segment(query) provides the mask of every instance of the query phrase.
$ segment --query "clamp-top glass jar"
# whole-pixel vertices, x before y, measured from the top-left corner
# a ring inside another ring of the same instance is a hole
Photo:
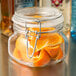
[[[65,36],[62,31],[63,26],[64,18],[62,14],[58,9],[54,8],[40,8],[34,7],[32,8],[26,8],[16,11],[12,19],[14,23],[13,26],[14,30],[14,34],[9,38],[8,45],[8,51],[11,58],[13,58],[13,59],[21,64],[26,65],[33,67],[40,67],[48,65],[55,64],[62,61],[65,57],[67,52],[68,46],[67,38]]]

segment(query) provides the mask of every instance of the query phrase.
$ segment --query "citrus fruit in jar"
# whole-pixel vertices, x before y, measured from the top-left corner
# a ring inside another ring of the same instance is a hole
[[[56,59],[60,59],[58,58],[62,59],[60,58],[63,52],[61,54],[60,51],[60,47],[61,43],[65,42],[64,41],[62,37],[62,36],[57,33],[52,33],[54,34],[41,34],[41,36],[37,41],[35,52],[33,57],[32,58],[28,58],[27,53],[27,49],[26,51],[27,45],[27,40],[22,36],[18,37],[18,39],[16,41],[15,49],[13,55],[18,59],[20,59],[26,62],[32,62],[34,65],[35,66],[39,67],[37,66],[43,66],[47,64],[51,61],[51,59],[55,58]],[[31,37],[28,38],[28,55],[31,56],[33,52],[35,45],[35,43],[36,37],[32,36],[34,37],[29,38]]]
[[[59,48],[59,52],[56,58],[54,59],[58,60],[63,58],[63,52],[61,48]]]
[[[50,47],[52,46],[48,46],[44,48],[51,57],[52,58],[54,58],[58,55],[60,46],[56,46]]]
[[[34,62],[33,63],[35,64],[33,65],[37,67],[46,65],[50,62],[51,58],[47,52],[43,49],[41,50],[39,55],[33,58]]]
[[[13,54],[14,57],[20,60],[22,59],[22,57],[20,51],[15,48]]]
[[[28,62],[32,62],[32,59],[28,58],[27,55],[27,50],[26,52],[27,44],[26,46],[27,42],[27,40],[23,37],[21,36],[17,38],[16,42],[15,49],[19,50],[18,51],[16,54],[19,52],[20,56],[21,54],[21,59],[24,61]],[[33,51],[33,49],[30,45],[28,41],[28,55],[31,56]],[[13,54],[16,58],[15,52]]]

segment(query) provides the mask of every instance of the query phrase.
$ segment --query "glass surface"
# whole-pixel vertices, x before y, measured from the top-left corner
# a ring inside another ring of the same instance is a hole
[[[67,55],[68,45],[67,39],[63,33],[62,32],[63,25],[64,19],[62,14],[58,9],[54,8],[38,8],[34,7],[35,8],[25,8],[18,11],[17,10],[13,17],[14,27],[17,31],[18,32],[14,31],[16,32],[11,36],[10,37],[8,41],[8,50],[10,57],[11,57],[16,61],[19,63],[32,67],[42,67],[47,66],[53,64],[55,64],[62,61],[62,59],[63,61],[66,55]],[[47,11],[45,10],[47,9]],[[19,33],[18,31],[19,29]],[[28,10],[30,11],[27,11]]]

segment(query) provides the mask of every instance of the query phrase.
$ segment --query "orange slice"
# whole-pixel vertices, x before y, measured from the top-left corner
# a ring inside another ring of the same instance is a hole
[[[61,46],[57,46],[51,47],[52,46],[48,46],[46,47],[45,48],[45,49],[52,58],[55,58],[58,54],[60,47]]]
[[[61,48],[59,48],[59,52],[56,58],[56,60],[58,60],[62,58],[63,56],[63,52]]]
[[[50,45],[54,45],[52,46],[60,44],[64,42],[64,40],[61,35],[60,35],[57,33],[53,33],[48,36],[49,40],[48,44]]]
[[[62,36],[57,33],[53,33],[51,34],[47,34],[43,35],[42,33],[41,38],[40,36],[39,40],[37,40],[36,51],[37,49],[37,51],[42,49],[47,46],[55,46],[64,42],[63,38],[62,37]],[[36,37],[32,37],[30,40],[30,44],[34,49]]]
[[[46,37],[47,36],[41,36],[37,41],[36,47],[36,51],[38,51],[42,49],[47,46],[48,40]],[[31,38],[29,42],[30,44],[34,49],[35,45],[36,37],[32,37],[32,40]]]
[[[21,50],[20,52],[22,56],[23,61],[28,62],[33,62],[33,59],[28,57],[25,49],[25,51],[23,50]],[[33,51],[33,49],[32,48],[28,48],[28,55],[31,56]]]
[[[41,51],[38,51],[34,53],[34,57],[39,56],[40,52]]]
[[[14,57],[20,60],[22,60],[26,62],[32,62],[32,59],[28,58],[26,52],[26,51],[14,50],[13,55]]]
[[[27,42],[26,39],[20,36],[16,41],[16,45],[15,46],[18,51],[19,49],[19,51],[21,55],[23,60],[27,62],[31,62],[33,60],[29,58],[28,59],[26,50],[27,46],[26,48],[27,44],[26,46]],[[29,41],[28,44],[28,55],[31,56],[33,51],[33,48],[29,45]]]
[[[15,48],[13,54],[14,57],[20,60],[22,59],[20,51]]]
[[[13,56],[18,59],[21,60],[25,61],[26,62],[33,62],[33,58],[31,58],[31,59],[27,57],[26,51],[23,51],[17,50],[16,47],[13,53]],[[28,52],[29,56],[31,56],[33,51],[33,49],[32,48],[28,48]],[[36,51],[38,52],[35,52],[33,57],[35,57],[39,55],[40,53],[40,51]]]
[[[41,34],[41,38],[40,36],[39,40],[37,40],[37,44],[36,49],[37,51],[42,49],[47,46],[51,46],[49,45],[54,46],[60,44],[64,42],[64,40],[61,35],[60,35],[57,33],[49,33],[45,34]],[[33,37],[29,38],[30,42],[30,44],[34,49],[36,38],[34,35]],[[40,30],[44,31],[48,31],[55,30],[55,28],[43,28]],[[39,28],[29,28],[29,30],[35,31],[39,31]]]
[[[36,15],[35,15],[31,17],[38,18],[42,18],[42,16]]]
[[[49,63],[51,59],[47,52],[43,49],[42,49],[39,56],[33,58],[34,60],[34,66],[39,67],[39,66],[43,66]]]
[[[26,39],[24,39],[24,38],[20,36],[20,37],[17,38],[16,42],[15,47],[20,50],[26,50]]]
[[[52,31],[56,29],[52,27],[51,27],[49,28],[41,28],[41,31]],[[31,31],[35,31],[39,32],[40,30],[40,28],[29,28],[27,29]]]

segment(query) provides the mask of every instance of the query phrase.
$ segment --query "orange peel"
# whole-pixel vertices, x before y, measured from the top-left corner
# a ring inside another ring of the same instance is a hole
[[[20,60],[22,59],[22,57],[20,51],[15,48],[13,54],[14,57]]]
[[[52,31],[56,29],[52,27],[48,28],[41,28],[41,32],[48,31]],[[35,31],[39,32],[40,30],[40,28],[29,28],[27,29],[31,31]]]
[[[48,40],[46,37],[45,35],[45,37],[41,36],[39,39],[38,41],[37,39],[36,51],[40,51],[42,49],[47,46]],[[31,38],[29,42],[30,44],[34,49],[35,45],[36,37],[32,37],[32,40]]]
[[[23,60],[27,62],[32,62],[32,59],[31,59],[27,57],[27,53],[26,50],[27,46],[26,43],[27,45],[26,41],[27,43],[26,39],[20,36],[16,41],[15,49],[16,47],[17,51],[18,49],[22,57],[22,61]],[[28,55],[31,56],[33,51],[33,49],[29,44],[28,42]]]
[[[39,66],[43,66],[49,63],[51,59],[51,58],[48,54],[44,49],[42,49],[39,56],[33,58],[34,62],[34,66],[39,67]]]
[[[63,43],[64,41],[63,37],[57,33],[54,33],[50,34],[48,38],[49,38],[49,40],[48,45],[52,45],[53,46]]]
[[[59,48],[59,52],[56,58],[55,59],[57,60],[62,59],[63,55],[63,52],[61,48]]]
[[[60,46],[56,46],[52,47],[51,46],[47,46],[46,48],[45,46],[45,49],[47,52],[51,57],[52,58],[54,58],[58,55]]]
[[[37,51],[42,49],[47,46],[55,46],[60,44],[64,42],[64,40],[61,35],[60,35],[57,33],[54,33],[50,34],[42,34],[40,38],[39,37],[39,41],[38,39],[37,42],[36,49]],[[31,37],[29,40],[30,45],[34,48],[35,44],[36,37]]]

